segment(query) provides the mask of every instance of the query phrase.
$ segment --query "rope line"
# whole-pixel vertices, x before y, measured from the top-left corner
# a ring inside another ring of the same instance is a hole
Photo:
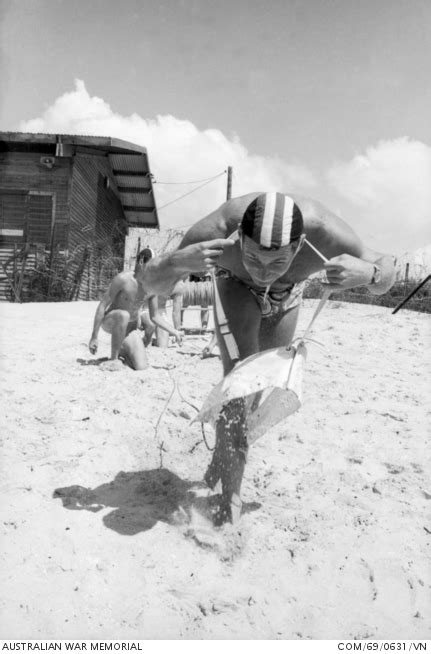
[[[184,283],[184,288],[182,296],[182,305],[184,309],[190,306],[202,306],[205,308],[209,306],[213,303],[213,286],[211,281],[192,282],[188,281]]]
[[[159,207],[158,208],[158,212],[159,211],[184,198],[209,184],[216,179],[222,175],[226,174],[224,172],[217,175],[218,176],[212,178],[194,189],[165,204]]]
[[[155,180],[153,180],[153,183],[161,184],[166,185],[178,185],[197,184],[205,182],[210,181],[217,178],[223,174],[227,174],[225,169],[222,173],[218,173],[218,174],[212,177],[198,180],[181,182],[166,182]]]
[[[199,408],[185,398],[181,392],[179,384],[177,382],[177,391],[181,399],[190,406],[198,413],[199,413]],[[214,451],[215,447],[210,447],[207,440],[205,430],[204,424],[201,421],[201,430],[203,441],[205,445],[209,451]],[[185,365],[184,368],[182,369],[185,369]]]
[[[207,441],[205,432],[204,423],[201,422],[201,428],[203,440],[205,444],[205,445],[209,451],[214,451],[215,449],[215,444],[214,447],[210,447]]]
[[[199,414],[199,408],[184,397],[179,384],[178,379],[171,374],[171,370],[169,368],[168,373],[173,383],[171,391],[159,415],[154,428],[154,439],[159,442],[158,433],[159,427],[163,416],[165,413],[170,403],[176,390],[183,403],[184,402],[194,409]],[[204,426],[201,422],[201,427],[202,439],[206,447],[209,451],[213,451],[216,448],[210,446],[207,440]],[[160,468],[163,468],[163,461],[164,441],[163,439],[158,445],[160,464]],[[177,372],[177,376],[182,372],[184,372],[186,367],[186,361],[178,368],[176,368]]]
[[[170,394],[159,416],[154,429],[154,439],[158,441],[158,429],[162,418],[174,394],[177,387],[177,383],[175,379],[171,377],[173,382],[173,386]],[[158,446],[159,450],[160,462],[160,468],[163,468],[163,450],[164,440]]]

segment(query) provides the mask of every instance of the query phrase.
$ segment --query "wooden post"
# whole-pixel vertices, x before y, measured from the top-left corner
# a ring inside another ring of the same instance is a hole
[[[230,200],[232,196],[232,174],[233,168],[230,166],[228,166],[227,171],[227,194],[226,199]]]
[[[79,299],[79,293],[84,272],[88,257],[89,257],[89,250],[86,245],[83,255],[83,257],[79,266],[76,271],[74,280],[72,290],[68,299],[71,301],[75,300],[75,301]]]
[[[409,273],[409,264],[407,261],[405,269],[404,289],[404,295],[408,294],[407,293],[407,289]]]
[[[141,239],[142,238],[138,237],[136,255],[135,253],[134,264],[134,268],[132,269],[136,269],[137,262],[138,256],[141,250]],[[129,271],[132,270],[131,261],[129,257]]]
[[[25,270],[29,251],[29,247],[27,243],[24,248],[22,256],[22,260],[17,289],[16,294],[17,301],[21,303],[21,295],[23,287],[24,281]]]
[[[48,283],[47,296],[46,300],[49,301],[51,295],[52,283],[53,279],[52,279],[55,274],[54,270],[55,254],[54,250],[56,241],[55,240],[55,236],[56,224],[54,223],[52,227],[50,244],[45,246],[50,248],[49,260],[48,265]]]
[[[13,265],[13,277],[14,293],[14,297],[15,297],[14,301],[16,301],[15,289],[17,288],[18,280],[18,273],[17,262],[18,252],[17,245],[15,242],[14,246]]]

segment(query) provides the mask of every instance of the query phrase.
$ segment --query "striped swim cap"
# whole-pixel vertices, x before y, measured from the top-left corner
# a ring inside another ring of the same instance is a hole
[[[262,247],[275,249],[287,245],[292,241],[300,238],[303,231],[303,217],[299,208],[290,197],[279,193],[273,192],[259,195],[248,207],[244,214],[241,224],[243,234],[251,238]]]

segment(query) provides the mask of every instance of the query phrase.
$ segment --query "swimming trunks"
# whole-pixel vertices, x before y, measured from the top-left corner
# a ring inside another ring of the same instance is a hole
[[[247,284],[235,275],[226,269],[218,268],[216,276],[225,279],[231,279],[244,285],[251,292],[261,311],[263,318],[269,318],[280,314],[301,304],[305,282],[295,283],[290,284],[280,291],[269,291],[265,299],[265,290],[256,289]]]
[[[268,318],[282,313],[301,304],[304,286],[304,282],[299,284],[295,284],[281,292],[273,292],[269,291],[265,298],[265,291],[258,291],[250,287],[248,288],[255,298],[261,310],[263,318]]]

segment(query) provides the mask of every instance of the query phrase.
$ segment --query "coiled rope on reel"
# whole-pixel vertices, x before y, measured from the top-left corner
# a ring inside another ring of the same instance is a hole
[[[207,307],[213,305],[213,286],[211,281],[201,281],[197,282],[191,281],[186,281],[184,284],[184,289],[182,295],[182,307],[197,306]]]

